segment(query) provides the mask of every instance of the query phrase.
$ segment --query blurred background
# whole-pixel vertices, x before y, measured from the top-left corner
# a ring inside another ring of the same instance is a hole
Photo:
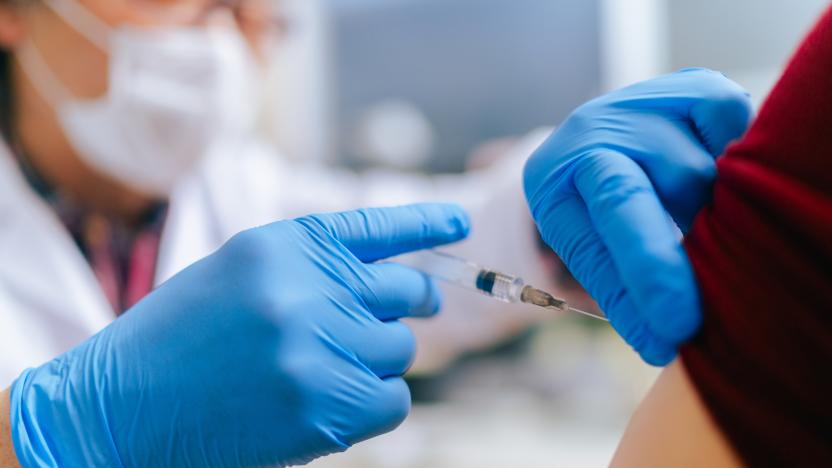
[[[576,105],[605,91],[682,67],[701,66],[718,69],[748,88],[758,106],[801,37],[827,2],[822,0],[781,1],[773,0],[498,0],[283,0],[291,29],[275,56],[269,92],[276,105],[270,107],[267,134],[286,154],[359,169],[386,167],[422,173],[457,171],[480,163],[535,129],[556,126]],[[555,319],[487,352],[464,357],[441,372],[410,377],[415,401],[412,417],[396,432],[311,464],[316,467],[453,467],[542,466],[593,467],[606,465],[633,410],[658,373],[645,365],[604,325],[577,316]]]

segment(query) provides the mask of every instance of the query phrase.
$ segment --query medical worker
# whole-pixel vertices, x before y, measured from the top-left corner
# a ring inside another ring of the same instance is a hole
[[[490,266],[524,274],[526,280],[544,286],[548,282],[534,227],[524,202],[520,180],[524,151],[486,171],[462,177],[427,178],[388,173],[364,176],[314,166],[290,163],[255,137],[260,69],[281,30],[266,0],[223,1],[203,0],[0,0],[0,101],[0,121],[4,138],[0,150],[0,388],[7,385],[26,368],[46,361],[95,334],[164,280],[213,251],[239,231],[281,219],[375,205],[397,205],[415,201],[448,200],[460,202],[472,213],[473,236],[458,252]],[[469,293],[447,290],[446,317],[428,326],[413,324],[424,354],[436,367],[463,350],[482,347],[522,329],[545,315],[519,307],[507,314],[504,306]]]
[[[407,390],[400,377],[413,355],[413,341],[397,319],[406,315],[431,315],[439,306],[436,286],[420,274],[399,265],[371,262],[399,253],[456,241],[467,235],[469,220],[459,208],[446,205],[422,205],[390,209],[312,216],[255,229],[236,236],[217,252],[176,275],[101,333],[57,359],[23,372],[12,388],[8,410],[0,394],[0,457],[11,454],[2,437],[13,441],[17,458],[28,465],[248,465],[304,462],[393,428],[408,411]],[[618,91],[581,107],[537,152],[526,167],[526,190],[542,232],[604,305],[614,327],[650,362],[663,365],[674,357],[680,344],[696,331],[701,317],[698,292],[677,233],[666,214],[685,230],[705,199],[714,177],[714,159],[748,124],[751,109],[743,89],[720,75],[706,70],[688,70]],[[10,415],[11,436],[3,433],[5,414]],[[682,427],[700,429],[695,420],[685,419]],[[696,400],[680,399],[686,409]]]

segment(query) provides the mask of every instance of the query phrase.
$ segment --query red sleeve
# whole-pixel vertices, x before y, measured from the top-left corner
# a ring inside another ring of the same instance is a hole
[[[681,352],[684,364],[712,416],[745,462],[753,466],[832,466],[832,8],[803,43],[746,136],[728,149],[718,163],[718,177],[712,202],[699,216],[685,242],[701,288],[705,318],[702,333]]]

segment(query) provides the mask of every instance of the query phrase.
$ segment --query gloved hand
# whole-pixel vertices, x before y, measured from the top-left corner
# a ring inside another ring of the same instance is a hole
[[[748,93],[719,73],[701,69],[689,69],[621,89],[583,105],[535,152],[525,168],[525,188],[528,202],[544,240],[559,254],[573,274],[597,301],[621,336],[650,364],[663,365],[674,359],[679,345],[696,333],[701,320],[699,297],[694,275],[681,243],[679,228],[685,233],[696,214],[709,199],[716,172],[715,159],[731,141],[741,136],[749,125],[752,112]]]
[[[401,265],[369,263],[388,256],[456,241],[467,235],[468,219],[460,207],[433,204],[312,216],[242,232],[215,253],[181,272],[96,336],[47,364],[24,372],[14,384],[11,393],[13,442],[23,466],[244,466],[304,463],[395,428],[409,412],[409,390],[401,377],[414,356],[414,338],[398,317],[433,315],[441,305],[437,286],[422,274]]]

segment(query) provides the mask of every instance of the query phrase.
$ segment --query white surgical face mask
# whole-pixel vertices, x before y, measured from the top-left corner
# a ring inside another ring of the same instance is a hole
[[[191,28],[148,30],[123,28],[111,29],[74,0],[45,0],[47,4],[68,24],[107,52],[109,57],[109,86],[106,95],[99,99],[85,100],[73,98],[47,65],[33,43],[24,44],[16,53],[21,67],[40,94],[54,107],[67,137],[81,158],[95,169],[142,193],[167,197],[181,178],[192,170],[217,139],[240,133],[251,127],[256,116],[257,65],[245,41],[236,30],[217,28]]]

